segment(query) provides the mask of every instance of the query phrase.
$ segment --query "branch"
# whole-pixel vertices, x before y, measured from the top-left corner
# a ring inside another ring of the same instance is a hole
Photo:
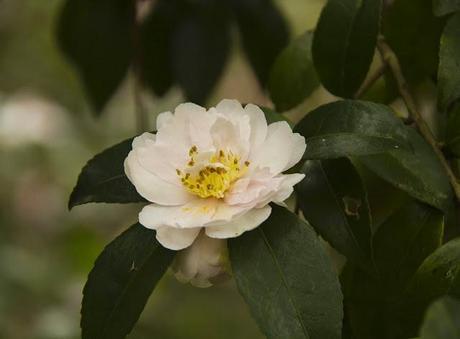
[[[424,120],[417,108],[414,100],[410,92],[406,81],[403,75],[399,61],[397,57],[389,45],[385,41],[384,37],[380,36],[377,43],[377,46],[383,60],[391,70],[397,83],[399,92],[405,103],[412,118],[421,134],[430,145],[439,159],[448,177],[457,199],[460,203],[460,184],[458,179],[453,172],[430,129]]]
[[[376,72],[371,75],[365,79],[365,81],[362,85],[354,95],[354,99],[358,99],[364,94],[373,86],[376,81],[380,79],[381,76],[385,73],[387,66],[388,65],[384,62],[383,62],[376,71]]]

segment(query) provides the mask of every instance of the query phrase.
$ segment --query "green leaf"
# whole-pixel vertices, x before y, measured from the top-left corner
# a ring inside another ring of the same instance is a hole
[[[436,155],[429,144],[412,128],[405,127],[405,133],[410,142],[412,150],[409,151],[402,148],[396,149],[384,154],[378,154],[360,157],[359,160],[372,171],[385,180],[414,197],[433,206],[443,210],[447,208],[452,194],[450,184],[446,176],[440,174],[445,172]]]
[[[442,110],[446,110],[453,102],[460,98],[460,16],[460,12],[450,17],[444,29],[441,39],[439,58],[438,85],[438,98],[439,104]]]
[[[142,79],[148,87],[150,87],[157,95],[162,96],[167,92],[174,83],[172,71],[171,43],[172,33],[179,20],[179,7],[177,1],[171,0],[159,0],[155,5],[151,13],[146,19],[141,29],[142,55]]]
[[[155,240],[155,232],[146,228],[139,224],[135,224],[119,236],[106,247],[97,259],[84,288],[81,315],[82,338],[108,338],[112,339],[125,338],[134,326],[155,286],[167,269],[173,258],[175,252],[164,248]]]
[[[83,168],[78,178],[77,183],[70,196],[68,206],[70,209],[76,206],[91,202],[122,203],[145,202],[145,199],[140,196],[125,174],[124,167],[124,161],[130,151],[131,152],[133,137],[109,148],[98,154],[87,163]]]
[[[418,327],[423,317],[423,312],[428,306],[432,302],[437,298],[443,295],[448,294],[453,296],[460,297],[460,237],[447,243],[438,249],[425,260],[418,270],[407,289],[405,297],[408,301],[407,309],[412,311],[406,313],[406,317],[405,322]]]
[[[132,57],[132,29],[135,15],[133,2],[126,0],[68,0],[65,4],[59,21],[58,38],[60,46],[66,55],[71,59],[78,69],[90,99],[97,113],[100,113],[126,75]]]
[[[337,277],[330,260],[313,229],[284,208],[274,207],[270,218],[254,231],[248,232],[237,238],[229,240],[229,250],[234,276],[240,292],[248,304],[254,317],[267,338],[286,338],[337,339],[341,337],[342,315],[342,297]]]
[[[283,16],[272,0],[231,0],[236,17],[237,24],[239,29],[244,50],[255,73],[261,85],[265,85],[268,80],[270,70],[278,54],[285,48],[288,43],[289,37],[288,26]]]
[[[319,83],[312,61],[311,48],[313,32],[306,32],[288,45],[277,58],[271,70],[268,85],[270,96],[275,105],[278,110],[283,111],[289,110],[299,104],[312,93],[313,90],[318,87]]]
[[[288,122],[291,127],[293,123],[285,116],[279,113],[274,110],[267,107],[261,106],[259,106],[262,110],[264,113],[268,124],[269,124],[280,121],[284,121]]]
[[[440,36],[444,25],[444,19],[435,17],[432,12],[432,0],[395,0],[385,13],[382,30],[387,41],[397,56],[401,64],[402,70],[406,78],[410,84],[416,84],[427,78],[435,76],[438,68],[438,56]]]
[[[173,75],[175,80],[182,88],[188,101],[203,105],[222,74],[227,61],[230,49],[230,32],[229,11],[219,2],[215,0],[201,3],[197,2],[188,4],[184,2],[182,10],[184,15],[173,33],[171,50]]]
[[[460,0],[433,0],[433,10],[434,14],[438,16],[442,16],[456,11],[460,10]]]
[[[323,10],[316,28],[312,47],[314,63],[319,76],[325,88],[334,95],[351,98],[361,85],[365,78],[373,58],[380,23],[381,5],[381,0],[329,0]]]
[[[411,201],[403,206],[387,219],[379,228],[375,236],[373,247],[374,251],[374,259],[380,275],[387,278],[387,288],[397,290],[406,285],[409,279],[414,275],[418,268],[425,258],[441,245],[443,233],[443,214],[438,210],[416,201]]]
[[[448,296],[444,296],[433,303],[429,308],[425,316],[423,324],[420,333],[420,339],[460,339],[460,300]]]
[[[354,339],[388,339],[407,338],[415,335],[418,329],[418,324],[406,322],[406,315],[413,311],[405,304],[404,291],[419,266],[427,256],[439,246],[443,227],[441,213],[435,209],[416,201],[409,201],[389,216],[379,228],[374,237],[373,245],[375,262],[378,271],[378,275],[371,275],[358,268],[348,264],[344,270],[341,279],[347,319]]]
[[[408,147],[405,130],[401,121],[397,119],[391,109],[386,106],[369,102],[345,100],[323,105],[308,114],[295,126],[295,131],[303,135],[306,139],[307,147],[304,158],[309,159],[317,159],[336,158],[346,156],[366,155],[387,152],[396,148]]]
[[[456,105],[448,114],[448,122],[446,128],[446,149],[451,153],[457,157],[460,157],[460,105]]]
[[[316,160],[309,160],[303,166],[302,171],[306,176],[304,180],[296,186],[299,206],[305,217],[318,233],[336,249],[354,263],[366,269],[369,268],[373,269],[371,244],[372,234],[372,228],[366,192],[360,177],[350,160],[342,158],[338,159],[320,161]]]

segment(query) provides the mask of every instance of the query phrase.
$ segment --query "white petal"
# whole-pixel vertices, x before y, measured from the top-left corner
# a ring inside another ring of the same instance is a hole
[[[230,116],[231,117],[236,115],[237,114],[243,114],[243,108],[239,101],[234,99],[223,99],[223,100],[219,102],[215,108],[216,108],[217,112],[221,113],[221,114]]]
[[[156,125],[157,130],[159,130],[172,123],[173,122],[174,116],[170,111],[161,113],[157,116]]]
[[[148,171],[141,166],[134,151],[131,151],[125,160],[124,164],[125,172],[128,178],[135,187],[137,192],[147,200],[156,203],[166,205],[181,205],[191,200],[191,195],[182,187],[170,183],[163,180],[154,174]]]
[[[195,199],[181,206],[161,206],[152,204],[144,207],[139,215],[139,222],[144,226],[148,228],[155,229],[166,226],[180,228],[192,228],[201,227],[213,220],[217,207],[217,203],[211,199]]]
[[[251,131],[250,142],[251,152],[256,152],[263,143],[266,138],[268,128],[266,119],[265,115],[261,109],[257,106],[252,104],[247,104],[244,109],[246,113],[250,118],[250,123]]]
[[[249,211],[241,216],[223,225],[217,226],[206,227],[206,233],[209,237],[221,239],[231,238],[236,237],[240,235],[244,232],[251,230],[255,228],[265,221],[269,216],[271,212],[271,207],[267,205],[265,207],[257,209],[253,209]]]
[[[144,132],[144,133],[134,138],[132,143],[132,147],[133,149],[137,147],[145,147],[149,142],[154,143],[156,138],[155,134]]]
[[[305,176],[305,174],[300,174],[296,173],[296,174],[283,175],[284,179],[279,190],[276,193],[272,200],[274,202],[278,204],[282,203],[283,202],[288,198],[290,197],[294,190],[294,186],[301,181],[302,181]]]
[[[226,240],[213,239],[206,236],[203,231],[198,237],[192,245],[178,253],[172,266],[175,275],[178,280],[185,283],[189,282],[193,285],[199,287],[208,287],[212,285],[212,281],[225,274],[225,267],[224,265],[226,257]]]
[[[291,155],[290,159],[288,163],[283,170],[284,171],[290,168],[295,165],[300,161],[304,154],[307,146],[305,142],[305,138],[299,134],[298,133],[294,133],[291,138],[292,142],[291,151]]]
[[[193,228],[181,229],[169,227],[159,227],[156,232],[156,237],[160,244],[169,249],[174,250],[180,250],[189,247],[194,241],[200,232],[201,228]]]
[[[283,121],[273,123],[268,126],[268,130],[267,137],[263,144],[253,156],[255,157],[251,159],[251,167],[268,168],[272,174],[276,174],[281,173],[288,164],[291,158],[292,136],[292,131],[288,123]]]

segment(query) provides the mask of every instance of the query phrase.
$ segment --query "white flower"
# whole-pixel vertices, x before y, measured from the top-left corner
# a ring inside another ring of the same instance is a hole
[[[281,174],[300,160],[306,148],[305,139],[297,133],[293,133],[289,125],[284,121],[272,123],[268,126],[263,111],[250,103],[244,109],[237,100],[223,100],[214,108],[206,109],[191,103],[182,104],[177,107],[174,114],[166,111],[157,117],[157,134],[145,133],[134,139],[131,151],[125,161],[125,172],[139,194],[152,203],[144,207],[139,216],[139,222],[146,227],[156,230],[156,237],[164,247],[174,250],[182,250],[192,245],[199,234],[214,239],[225,239],[235,237],[258,226],[269,217],[271,211],[270,202],[281,204],[292,194],[294,185],[303,179],[303,174]],[[207,256],[202,248],[194,259]],[[193,248],[185,252],[194,253]],[[186,274],[189,278],[197,274]],[[211,240],[202,243],[210,244]]]

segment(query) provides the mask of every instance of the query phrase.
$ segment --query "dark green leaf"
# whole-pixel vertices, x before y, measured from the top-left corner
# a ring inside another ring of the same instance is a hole
[[[372,234],[372,228],[366,192],[360,177],[353,165],[347,158],[320,161],[316,160],[308,160],[301,170],[306,176],[304,180],[296,186],[299,206],[308,221],[326,241],[350,260],[361,267],[373,269],[371,244]]]
[[[105,338],[109,339],[125,338],[134,326],[155,286],[167,269],[173,258],[175,252],[165,249],[155,240],[155,232],[146,228],[139,224],[135,224],[119,236],[106,247],[97,259],[94,267],[90,273],[83,292],[81,327],[82,327],[82,339]]]
[[[348,321],[355,339],[390,339],[407,338],[416,334],[419,325],[406,321],[406,315],[413,311],[404,304],[404,291],[414,273],[425,258],[439,246],[442,232],[442,215],[435,209],[415,201],[410,201],[388,217],[380,227],[375,235],[373,244],[375,261],[379,275],[371,275],[358,268],[348,264],[343,272],[341,281],[344,294],[345,306]]]
[[[295,130],[306,138],[307,147],[304,158],[309,159],[320,159],[372,154],[387,152],[396,148],[408,147],[404,125],[395,116],[391,109],[383,105],[361,101],[344,100],[321,106],[310,113],[297,124]]]
[[[448,296],[444,296],[431,304],[425,316],[423,324],[420,333],[420,339],[460,339],[460,300]]]
[[[419,266],[425,258],[441,245],[443,233],[443,216],[440,211],[431,207],[416,201],[412,201],[404,205],[386,220],[379,228],[375,236],[373,250],[374,248],[374,259],[380,275],[389,281],[386,285],[388,289],[397,290],[404,286],[417,270]]]
[[[263,86],[267,83],[270,70],[277,56],[287,45],[289,36],[287,24],[282,15],[272,0],[231,0],[236,17],[239,30],[241,34],[242,42],[245,51],[259,81]]]
[[[460,0],[433,0],[433,10],[435,15],[440,16],[441,16],[460,10]]]
[[[396,54],[401,64],[403,73],[408,81],[412,84],[417,83],[429,77],[435,76],[438,68],[438,54],[440,37],[444,23],[444,19],[437,18],[433,15],[431,0],[395,0],[386,13],[384,17],[383,26],[383,33],[389,44]]]
[[[405,322],[414,326],[419,326],[422,319],[424,311],[430,303],[440,296],[447,294],[460,297],[460,237],[445,244],[428,257],[423,263],[417,271],[407,290],[406,297],[408,301],[407,309],[412,311],[405,313],[406,317]]]
[[[315,32],[312,49],[315,66],[323,85],[333,94],[344,97],[352,97],[361,85],[365,78],[373,58],[380,22],[381,0],[329,0],[322,12]]]
[[[124,78],[131,60],[132,48],[132,30],[134,19],[134,2],[130,0],[68,0],[65,4],[60,18],[58,36],[60,45],[64,52],[77,66],[91,101],[98,114],[102,110]]]
[[[78,178],[77,183],[72,192],[68,204],[69,208],[91,202],[123,203],[140,202],[145,201],[138,193],[125,174],[124,167],[124,161],[132,147],[132,138],[109,148],[98,154],[93,158],[84,166]]]
[[[446,110],[454,101],[460,98],[460,12],[450,17],[441,37],[441,41],[439,57],[438,86],[438,101],[442,110]]]
[[[446,128],[446,148],[449,152],[457,157],[460,157],[460,105],[456,105],[448,114],[448,122]]]
[[[229,241],[229,250],[234,276],[240,292],[248,304],[252,313],[267,338],[286,338],[337,339],[341,337],[342,314],[342,297],[338,281],[331,262],[313,229],[284,208],[274,207],[270,218],[255,230]]]
[[[313,35],[312,32],[306,32],[285,48],[277,58],[271,70],[268,85],[270,96],[275,105],[278,110],[283,111],[289,110],[299,104],[310,95],[313,90],[318,87],[319,83],[312,61],[311,48],[311,44]]]
[[[175,80],[182,88],[187,99],[198,104],[203,104],[219,79],[224,69],[230,49],[230,33],[229,10],[219,1],[213,0],[201,3],[197,2],[182,5],[183,16],[172,34],[172,47],[171,45],[173,75]]]
[[[279,121],[285,121],[289,123],[292,127],[292,123],[288,118],[281,114],[267,107],[261,106],[260,107],[264,113],[268,124],[270,124]]]
[[[387,181],[416,198],[440,209],[446,209],[452,194],[450,185],[446,176],[442,175],[443,169],[436,155],[432,149],[416,131],[408,127],[405,127],[406,134],[411,144],[412,151],[405,150],[401,148],[395,149],[388,153],[371,155],[358,158],[362,163],[382,178]]]
[[[152,12],[147,18],[142,28],[142,72],[143,80],[157,95],[162,96],[166,93],[173,84],[173,79],[171,59],[171,41],[172,33],[179,19],[179,6],[176,0],[161,0],[156,3]]]

